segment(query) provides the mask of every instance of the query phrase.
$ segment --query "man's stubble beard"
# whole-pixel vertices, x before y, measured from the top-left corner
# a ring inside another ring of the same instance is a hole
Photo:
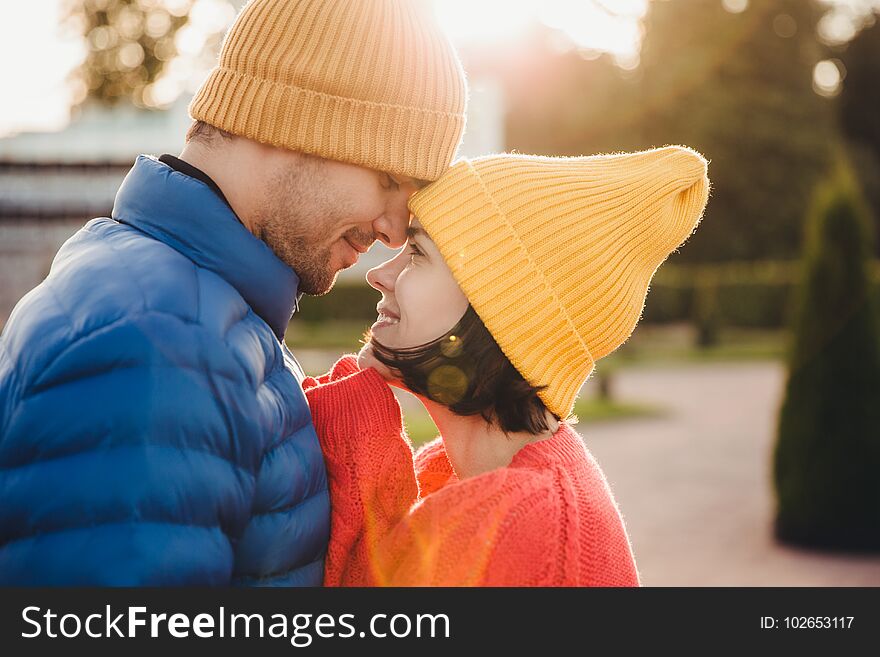
[[[279,259],[295,271],[299,278],[299,291],[310,295],[319,296],[331,291],[339,272],[331,267],[333,243],[327,241],[345,218],[351,216],[350,209],[336,198],[322,173],[320,159],[306,157],[301,160],[301,166],[286,168],[269,177],[258,221],[259,238],[265,242]]]

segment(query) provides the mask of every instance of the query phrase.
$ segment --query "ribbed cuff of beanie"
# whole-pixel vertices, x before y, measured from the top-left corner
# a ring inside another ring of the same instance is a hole
[[[228,132],[274,146],[428,181],[437,180],[452,160],[465,125],[465,114],[341,97],[251,76],[234,70],[218,67],[211,72],[203,91],[194,98],[188,109],[192,117]]]

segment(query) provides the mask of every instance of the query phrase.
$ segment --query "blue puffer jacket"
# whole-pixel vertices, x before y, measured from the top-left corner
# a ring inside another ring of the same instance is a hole
[[[298,277],[240,223],[231,210],[208,186],[149,157],[140,156],[120,188],[111,218],[93,219],[67,241],[56,256],[48,278],[17,304],[0,338],[0,585],[320,585],[329,533],[329,502],[325,466],[300,382],[303,372],[281,341],[298,297]]]

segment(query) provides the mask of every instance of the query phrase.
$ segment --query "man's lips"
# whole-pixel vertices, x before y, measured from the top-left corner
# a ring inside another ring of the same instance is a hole
[[[343,237],[347,244],[353,249],[360,254],[366,253],[370,246],[361,246],[355,243],[348,238],[347,237]]]

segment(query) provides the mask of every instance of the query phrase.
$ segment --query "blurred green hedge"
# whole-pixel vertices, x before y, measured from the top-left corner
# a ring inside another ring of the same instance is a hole
[[[792,293],[802,274],[800,261],[764,261],[702,265],[665,265],[659,269],[652,282],[642,318],[646,323],[662,323],[703,320],[699,304],[700,294],[714,296],[712,307],[717,316],[716,320],[721,326],[744,328],[774,329],[787,327],[792,307]],[[873,294],[880,302],[880,263],[874,262],[872,269]]]
[[[793,288],[800,279],[801,267],[799,260],[785,261],[741,262],[707,265],[679,265],[665,264],[660,267],[652,281],[642,317],[642,322],[659,324],[695,320],[706,312],[707,296],[715,296],[708,305],[717,316],[713,320],[725,327],[771,329],[787,327]],[[376,315],[376,305],[382,296],[364,283],[340,283],[328,294],[321,297],[303,297],[295,320],[311,324],[338,321],[371,324]],[[872,269],[873,293],[880,304],[880,263],[875,262]]]
[[[660,268],[654,278],[647,298],[642,321],[649,323],[663,323],[702,319],[703,308],[699,307],[701,298],[704,305],[710,300],[716,316],[715,321],[722,326],[749,328],[780,328],[786,325],[792,289],[799,277],[799,263],[795,261],[775,261],[756,263],[731,263],[719,265],[666,265]]]
[[[376,307],[381,298],[380,293],[364,283],[337,283],[329,294],[318,297],[303,296],[300,302],[300,311],[295,315],[294,320],[310,323],[323,323],[329,321],[341,321],[366,322],[369,326],[375,319],[377,314]]]

